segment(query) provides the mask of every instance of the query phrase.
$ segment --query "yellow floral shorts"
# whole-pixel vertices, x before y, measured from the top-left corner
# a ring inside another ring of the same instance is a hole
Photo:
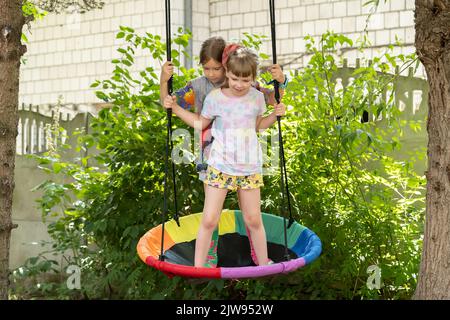
[[[205,177],[204,182],[205,183],[213,187],[235,191],[239,189],[255,189],[259,188],[263,186],[263,178],[261,174],[254,174],[246,176],[237,176],[229,175],[218,170],[213,167],[208,166]]]

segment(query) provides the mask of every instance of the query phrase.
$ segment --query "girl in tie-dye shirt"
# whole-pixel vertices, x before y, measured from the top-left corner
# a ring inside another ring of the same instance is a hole
[[[275,117],[285,115],[285,106],[281,103],[275,106],[275,110],[269,115],[264,117],[265,103],[263,94],[252,87],[256,76],[257,64],[257,55],[250,50],[236,45],[230,45],[227,56],[222,60],[226,71],[226,82],[223,87],[213,90],[205,99],[201,114],[189,112],[178,105],[176,97],[167,96],[164,101],[164,108],[171,108],[176,115],[190,126],[204,128],[210,125],[213,120],[212,131],[213,140],[205,180],[205,200],[202,219],[196,241],[195,256],[195,267],[204,267],[212,234],[218,223],[226,195],[229,190],[237,190],[244,219],[249,230],[256,257],[256,264],[263,265],[270,263],[267,252],[267,242],[260,209],[260,188],[263,184],[262,175],[261,149],[256,134],[256,130],[268,128],[277,121]]]
[[[203,42],[199,56],[204,75],[188,82],[185,87],[175,91],[174,94],[177,98],[177,103],[184,109],[201,114],[205,98],[213,89],[220,88],[224,83],[226,78],[222,61],[222,56],[227,54],[224,50],[226,44],[223,38],[219,37],[212,37]],[[201,132],[201,155],[197,162],[197,168],[200,180],[204,180],[206,169],[206,164],[210,149],[210,145],[212,141],[211,130],[212,124]],[[169,61],[162,66],[160,81],[160,96],[162,102],[168,94],[168,81],[173,74],[173,64]],[[269,68],[272,78],[280,83],[280,88],[283,89],[287,86],[288,79],[283,73],[280,66],[276,64]],[[258,82],[251,84],[258,90],[262,92],[264,96],[265,103],[272,105],[276,104],[273,90],[266,88],[260,86]]]
[[[236,45],[228,46],[225,51],[226,43],[221,37],[212,37],[203,42],[199,56],[204,75],[188,82],[186,86],[174,92],[174,94],[177,98],[177,103],[184,109],[201,114],[205,98],[213,89],[219,88],[225,83],[225,70],[222,63],[222,58],[228,56],[228,51],[235,49]],[[213,138],[211,134],[212,122],[208,127],[202,130],[200,135],[201,147],[200,156],[196,161],[196,165],[200,180],[203,182],[206,176],[207,160],[211,149],[211,145]],[[173,73],[173,64],[169,61],[163,64],[160,80],[160,94],[162,102],[168,94],[167,83]],[[272,76],[272,81],[276,80],[280,83],[281,95],[289,80],[283,73],[280,66],[276,64],[268,68]],[[210,251],[208,255],[208,266],[215,267],[217,264],[217,254],[218,230],[214,230]],[[262,87],[256,81],[251,85],[262,93],[266,104],[272,105],[276,104],[273,90]],[[250,236],[251,256],[254,262],[257,263]],[[240,200],[238,197],[240,207]]]

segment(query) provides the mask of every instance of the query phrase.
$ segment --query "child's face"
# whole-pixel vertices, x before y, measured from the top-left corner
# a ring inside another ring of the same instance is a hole
[[[241,76],[237,76],[231,72],[226,72],[226,76],[228,79],[229,88],[231,89],[232,93],[236,96],[243,96],[247,94],[251,86],[252,86],[253,78],[252,76],[243,77]]]
[[[203,64],[203,68],[204,74],[208,80],[215,84],[223,82],[225,78],[225,73],[222,64],[213,59],[210,59],[207,63]]]

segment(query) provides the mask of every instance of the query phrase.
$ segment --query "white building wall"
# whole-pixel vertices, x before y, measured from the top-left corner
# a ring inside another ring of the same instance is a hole
[[[56,103],[59,95],[63,95],[65,103],[102,103],[95,97],[94,90],[89,87],[96,79],[102,80],[109,78],[114,67],[109,61],[120,56],[116,49],[124,43],[123,39],[115,39],[120,25],[129,26],[141,34],[149,33],[161,35],[165,40],[165,17],[164,0],[108,0],[102,10],[96,10],[80,15],[61,14],[63,15],[50,14],[40,21],[32,22],[30,32],[25,32],[29,40],[28,51],[24,57],[25,63],[21,67],[20,96],[20,102],[27,104],[47,104]],[[193,31],[196,36],[193,49],[198,51],[201,41],[196,39],[208,38],[209,34],[209,9],[208,0],[195,0],[193,4]],[[176,32],[178,28],[184,24],[184,0],[171,0],[171,9],[172,33]],[[132,71],[140,70],[151,65],[159,69],[159,65],[145,51],[137,52],[136,63]]]
[[[386,3],[382,0],[376,12],[372,14],[368,22],[366,22],[372,6],[362,6],[368,0],[275,0],[275,8],[278,62],[291,69],[302,67],[308,62],[309,57],[305,54],[305,36],[310,35],[317,39],[328,30],[332,30],[338,33],[342,33],[354,41],[363,35],[367,23],[368,36],[374,48],[361,53],[354,49],[344,54],[349,60],[350,64],[358,57],[371,58],[376,52],[385,50],[386,45],[395,43],[397,38],[404,43],[404,47],[395,49],[396,53],[407,53],[414,52],[414,0],[391,0]],[[246,1],[232,0],[210,0],[211,35],[220,35],[231,41],[238,41],[245,32],[265,35],[269,37],[260,50],[271,55],[270,30],[269,0],[250,0]]]
[[[50,14],[41,21],[32,23],[31,34],[27,33],[29,39],[28,52],[24,57],[26,64],[21,67],[20,102],[28,104],[49,104],[56,103],[59,95],[63,95],[65,103],[102,103],[95,96],[89,85],[97,79],[102,80],[110,77],[113,66],[110,61],[119,55],[116,50],[123,41],[115,38],[120,25],[130,26],[142,34],[146,32],[158,34],[165,38],[164,0],[108,0],[103,10],[96,10],[79,16]],[[317,38],[329,29],[342,33],[355,40],[362,35],[370,8],[362,6],[368,0],[275,0],[278,61],[289,69],[299,68],[305,65],[309,58],[305,53],[305,45],[304,36],[311,35]],[[193,16],[194,54],[198,55],[201,42],[212,35],[219,35],[230,41],[238,41],[245,32],[263,34],[269,37],[261,48],[264,53],[271,54],[269,9],[267,0],[192,0]],[[377,12],[372,15],[367,25],[368,35],[374,47],[361,53],[356,50],[347,51],[345,55],[351,64],[358,57],[364,56],[369,59],[378,50],[382,51],[388,43],[394,43],[397,38],[406,45],[396,48],[396,53],[408,53],[414,51],[414,23],[413,18],[414,0],[391,0],[386,3],[381,1]],[[184,0],[172,0],[172,32],[184,24]],[[135,71],[149,66],[160,67],[144,52],[138,52],[136,60]]]

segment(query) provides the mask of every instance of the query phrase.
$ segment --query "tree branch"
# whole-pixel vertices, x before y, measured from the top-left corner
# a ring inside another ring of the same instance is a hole
[[[11,223],[9,224],[0,225],[0,232],[7,231],[17,228],[19,226],[16,224]]]

